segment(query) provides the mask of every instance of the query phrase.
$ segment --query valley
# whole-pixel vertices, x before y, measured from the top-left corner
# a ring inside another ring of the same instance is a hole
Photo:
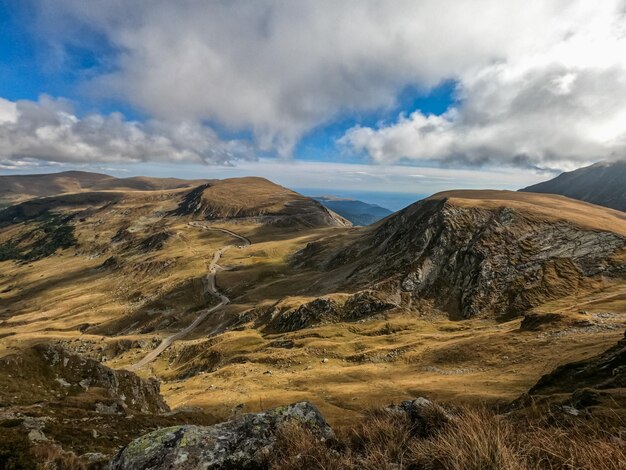
[[[497,191],[460,191],[437,194],[367,227],[356,227],[314,201],[258,177],[207,182],[194,187],[139,190],[116,189],[57,194],[23,201],[0,212],[0,303],[0,357],[16,361],[44,343],[122,373],[135,373],[139,380],[157,380],[165,405],[179,419],[208,423],[301,401],[314,403],[334,428],[348,427],[368,409],[421,396],[443,403],[503,406],[527,392],[540,378],[561,364],[595,357],[622,338],[626,327],[626,214],[557,196]],[[87,410],[103,401],[86,389],[59,386],[53,379],[40,385],[54,389],[55,407]],[[4,413],[32,414],[32,403],[14,389],[0,389]],[[102,441],[103,435],[65,444],[79,453],[95,443],[109,455],[126,441]],[[75,423],[68,414],[55,428],[41,427],[43,434],[57,440]],[[142,425],[146,432],[164,422],[155,416]],[[621,395],[610,395],[606,403],[622,403]]]

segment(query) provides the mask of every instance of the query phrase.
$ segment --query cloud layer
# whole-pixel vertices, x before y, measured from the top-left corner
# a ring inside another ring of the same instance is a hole
[[[66,163],[102,162],[117,163],[135,163],[145,161],[161,161],[215,164],[227,164],[237,158],[250,158],[252,153],[248,145],[235,141],[224,142],[209,128],[190,122],[179,122],[173,125],[163,121],[152,121],[143,124],[125,120],[119,112],[108,115],[93,114],[82,118],[76,116],[69,101],[42,96],[38,102],[28,101],[13,102],[0,98],[0,164],[7,168],[16,167],[35,161]]]
[[[92,93],[116,96],[143,110],[158,122],[214,122],[229,130],[253,132],[256,147],[289,157],[300,137],[339,116],[394,108],[402,91],[409,86],[427,90],[447,79],[456,81],[459,102],[443,116],[430,116],[409,109],[394,122],[350,130],[340,141],[351,151],[361,152],[378,163],[404,160],[551,167],[572,165],[622,154],[624,145],[626,78],[624,3],[620,0],[530,0],[526,1],[480,0],[398,0],[383,2],[376,0],[256,0],[134,0],[33,0],[39,20],[37,28],[56,51],[103,42],[107,45],[106,71],[101,70],[89,81]],[[83,150],[105,159],[144,159],[143,153],[175,160],[199,159],[214,163],[231,150],[207,129],[192,123],[180,127],[140,126],[114,115],[89,117],[74,124],[66,119],[56,127],[72,129],[80,142],[90,136]],[[50,153],[76,155],[51,133],[45,142],[56,144]],[[96,128],[121,145],[97,141]],[[42,156],[47,150],[31,141],[29,153]],[[216,142],[216,156],[207,155],[207,142]],[[197,145],[188,146],[181,134],[191,133]]]
[[[440,116],[426,115],[418,111],[408,115],[402,113],[394,123],[383,123],[375,128],[354,127],[340,141],[353,149],[365,153],[378,163],[402,160],[429,160],[477,165],[484,164],[500,164],[534,167],[570,168],[602,159],[626,158],[626,63],[626,24],[620,10],[613,7],[604,9],[600,7],[561,40],[546,45],[460,75],[457,87],[459,103]]]

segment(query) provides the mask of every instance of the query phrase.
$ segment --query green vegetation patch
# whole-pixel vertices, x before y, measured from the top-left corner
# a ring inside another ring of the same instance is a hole
[[[36,260],[51,256],[59,249],[66,249],[76,245],[77,241],[74,232],[74,226],[70,224],[71,217],[49,214],[45,214],[38,219],[38,226],[29,232],[20,237],[19,240],[11,239],[0,245],[0,261],[14,260],[27,262]],[[25,240],[31,240],[26,243]]]

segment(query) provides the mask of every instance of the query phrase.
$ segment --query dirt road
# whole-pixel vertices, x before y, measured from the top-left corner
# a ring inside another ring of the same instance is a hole
[[[159,345],[142,359],[127,369],[132,371],[139,369],[152,362],[166,349],[175,341],[182,338],[195,329],[207,316],[231,302],[229,298],[217,290],[215,280],[218,262],[225,251],[234,246],[232,244],[219,249],[215,252],[209,265],[209,270],[206,277],[206,292],[210,293],[220,298],[220,302],[211,308],[200,311],[198,316],[191,324],[179,331],[163,339]],[[190,226],[212,231],[218,231],[226,233],[241,240],[244,244],[236,246],[240,248],[248,247],[251,243],[249,239],[236,233],[226,229],[208,226],[198,223],[190,222]]]

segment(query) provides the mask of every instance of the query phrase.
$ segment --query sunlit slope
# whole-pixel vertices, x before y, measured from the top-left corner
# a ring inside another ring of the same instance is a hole
[[[343,289],[375,288],[396,296],[405,303],[429,300],[453,318],[467,318],[486,315],[504,318],[520,314],[547,301],[566,296],[579,290],[595,289],[594,285],[604,279],[619,279],[625,274],[626,218],[621,212],[557,196],[529,194],[506,191],[452,191],[437,194],[396,213],[377,224],[364,230],[357,236],[335,237],[311,243],[294,257],[294,264],[305,267],[320,267],[326,274],[319,288],[338,286]]]
[[[104,174],[79,171],[68,171],[50,174],[20,175],[8,175],[0,176],[0,206],[37,197],[43,197],[67,193],[73,193],[91,191],[149,191],[193,187],[205,182],[207,180],[185,180],[174,178],[155,178],[139,176],[138,177],[118,178]]]

